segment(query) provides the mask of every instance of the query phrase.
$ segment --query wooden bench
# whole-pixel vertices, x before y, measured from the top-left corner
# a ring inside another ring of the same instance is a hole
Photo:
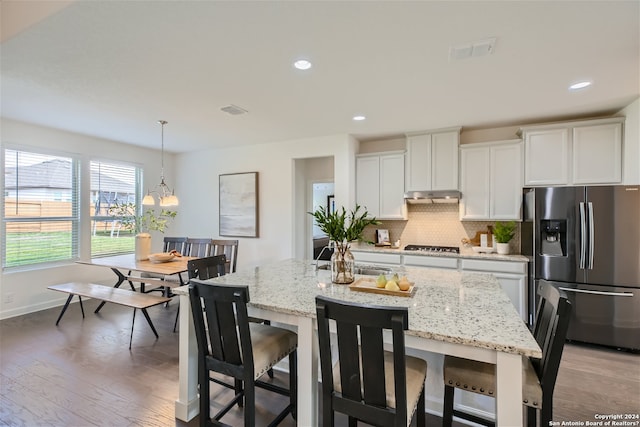
[[[92,298],[129,307],[134,308],[129,349],[131,349],[131,346],[136,310],[140,309],[144,315],[149,325],[158,339],[158,334],[147,312],[147,308],[168,302],[170,298],[141,293],[92,283],[80,282],[71,282],[62,284],[52,285],[47,289],[67,293],[69,296],[56,322],[57,326],[69,305],[74,295],[78,296],[83,317],[84,319],[84,311],[82,303],[82,297]]]

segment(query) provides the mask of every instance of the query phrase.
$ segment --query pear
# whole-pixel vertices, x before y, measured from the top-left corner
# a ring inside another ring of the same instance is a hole
[[[396,281],[392,280],[389,280],[385,286],[385,289],[388,290],[392,291],[396,291],[400,290],[400,289]]]
[[[408,291],[411,285],[406,276],[403,276],[398,283],[398,285],[401,291]]]
[[[380,274],[377,279],[376,282],[377,289],[378,288],[384,288],[387,283],[387,279],[385,275],[384,274]]]
[[[395,281],[396,283],[399,282],[400,279],[399,278],[397,273],[396,273],[393,275],[391,280]]]

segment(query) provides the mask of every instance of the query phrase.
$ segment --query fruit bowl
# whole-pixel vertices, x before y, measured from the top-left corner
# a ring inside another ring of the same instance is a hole
[[[167,262],[172,260],[175,256],[173,253],[153,253],[155,254],[150,254],[148,258],[153,263],[162,263]]]

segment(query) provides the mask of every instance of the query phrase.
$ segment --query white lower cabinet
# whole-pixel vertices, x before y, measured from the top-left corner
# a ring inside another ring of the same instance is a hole
[[[491,273],[496,277],[503,289],[508,295],[524,322],[528,321],[527,304],[527,292],[526,288],[527,278],[527,264],[523,262],[500,261],[461,259],[461,271],[466,272],[476,272]]]
[[[458,258],[436,257],[425,256],[415,255],[403,255],[403,264],[406,266],[424,267],[433,268],[451,269],[458,270]]]
[[[352,250],[351,252],[354,256],[355,264],[368,263],[391,265],[395,265],[397,266],[401,265],[401,254],[385,253],[378,253],[363,251]]]

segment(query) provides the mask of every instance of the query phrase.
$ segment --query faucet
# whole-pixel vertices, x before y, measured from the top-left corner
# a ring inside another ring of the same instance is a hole
[[[331,244],[331,242],[328,246],[324,246],[321,251],[318,255],[316,259],[315,268],[316,272],[319,268],[319,261],[325,251],[326,250],[330,250],[333,248],[330,248]]]

